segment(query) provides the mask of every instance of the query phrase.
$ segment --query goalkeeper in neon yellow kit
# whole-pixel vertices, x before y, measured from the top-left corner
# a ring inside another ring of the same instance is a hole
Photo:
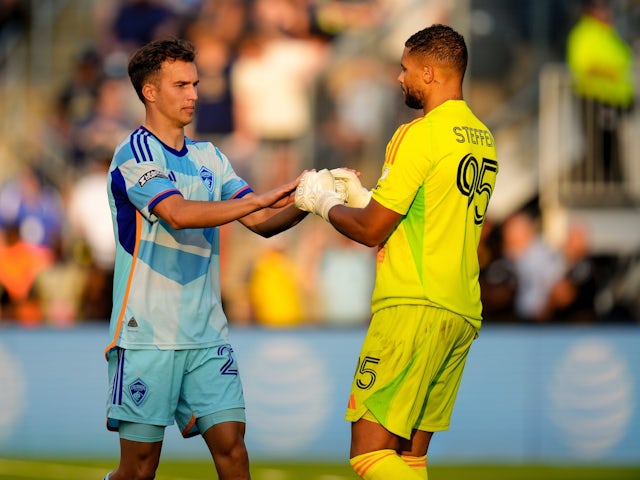
[[[362,187],[356,173],[343,169],[306,173],[296,190],[297,208],[320,215],[344,235],[362,244],[378,247],[376,281],[372,299],[372,320],[362,347],[345,418],[352,423],[350,462],[356,473],[366,480],[406,480],[427,478],[426,455],[433,432],[447,430],[468,352],[481,327],[482,311],[478,273],[477,246],[498,170],[493,136],[468,107],[462,97],[462,84],[467,62],[467,50],[463,37],[447,26],[434,25],[411,36],[405,44],[399,79],[408,107],[424,110],[424,116],[398,128],[388,144],[380,178],[371,193]]]

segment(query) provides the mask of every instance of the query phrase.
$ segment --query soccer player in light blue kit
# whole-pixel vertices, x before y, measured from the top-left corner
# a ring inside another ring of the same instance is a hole
[[[117,480],[153,479],[159,462],[165,427],[176,422],[184,437],[201,434],[211,453],[219,478],[225,480],[250,479],[248,455],[244,441],[245,419],[243,394],[235,358],[228,340],[227,321],[221,305],[219,273],[219,226],[237,219],[252,231],[268,238],[296,224],[307,214],[294,207],[292,195],[300,179],[260,195],[256,194],[243,179],[237,176],[226,156],[209,142],[198,142],[185,137],[184,127],[192,121],[197,97],[198,74],[194,62],[195,53],[192,45],[184,40],[172,39],[151,42],[133,54],[128,67],[130,79],[145,108],[145,121],[116,148],[108,176],[108,194],[117,246],[112,314],[110,324],[110,341],[105,351],[108,361],[109,389],[107,403],[107,427],[120,433],[120,464],[104,479]]]

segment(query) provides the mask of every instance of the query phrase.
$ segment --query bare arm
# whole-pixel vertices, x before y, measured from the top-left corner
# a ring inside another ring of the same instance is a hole
[[[373,247],[382,244],[395,228],[402,218],[402,215],[390,210],[372,199],[365,208],[352,208],[340,205],[331,208],[329,215],[329,219],[334,228],[344,235],[353,240],[366,246]]]
[[[205,228],[219,226],[244,217],[267,207],[281,208],[293,203],[292,193],[299,182],[299,178],[289,183],[259,195],[249,194],[242,198],[236,199],[212,202],[187,200],[180,195],[172,195],[159,202],[153,209],[153,213],[167,222],[173,228],[177,230],[188,228]],[[288,208],[297,210],[292,206]]]
[[[292,205],[281,208],[268,208],[257,211],[239,219],[242,224],[253,232],[265,237],[270,237],[288,229],[299,223],[308,213],[301,210]]]

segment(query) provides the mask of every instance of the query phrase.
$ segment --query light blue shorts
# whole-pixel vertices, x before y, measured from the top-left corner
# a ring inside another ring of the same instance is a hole
[[[116,348],[109,353],[108,362],[109,388],[107,402],[107,428],[116,432],[121,421],[136,424],[153,425],[163,428],[176,422],[184,438],[200,434],[197,419],[202,418],[244,422],[244,398],[236,360],[229,344],[210,348],[187,350],[131,350]],[[147,441],[157,440],[148,437]]]

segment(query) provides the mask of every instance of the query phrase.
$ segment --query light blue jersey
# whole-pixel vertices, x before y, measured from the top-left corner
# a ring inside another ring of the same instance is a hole
[[[220,292],[219,229],[215,228],[175,230],[152,213],[154,206],[170,195],[178,194],[189,200],[216,201],[239,198],[252,191],[245,181],[237,176],[225,155],[209,142],[195,142],[187,138],[182,151],[177,151],[164,144],[148,130],[141,126],[116,148],[108,175],[108,194],[117,246],[114,277],[113,308],[110,323],[110,342],[105,352],[117,346],[129,349],[188,349],[227,344],[227,320],[221,305]]]

